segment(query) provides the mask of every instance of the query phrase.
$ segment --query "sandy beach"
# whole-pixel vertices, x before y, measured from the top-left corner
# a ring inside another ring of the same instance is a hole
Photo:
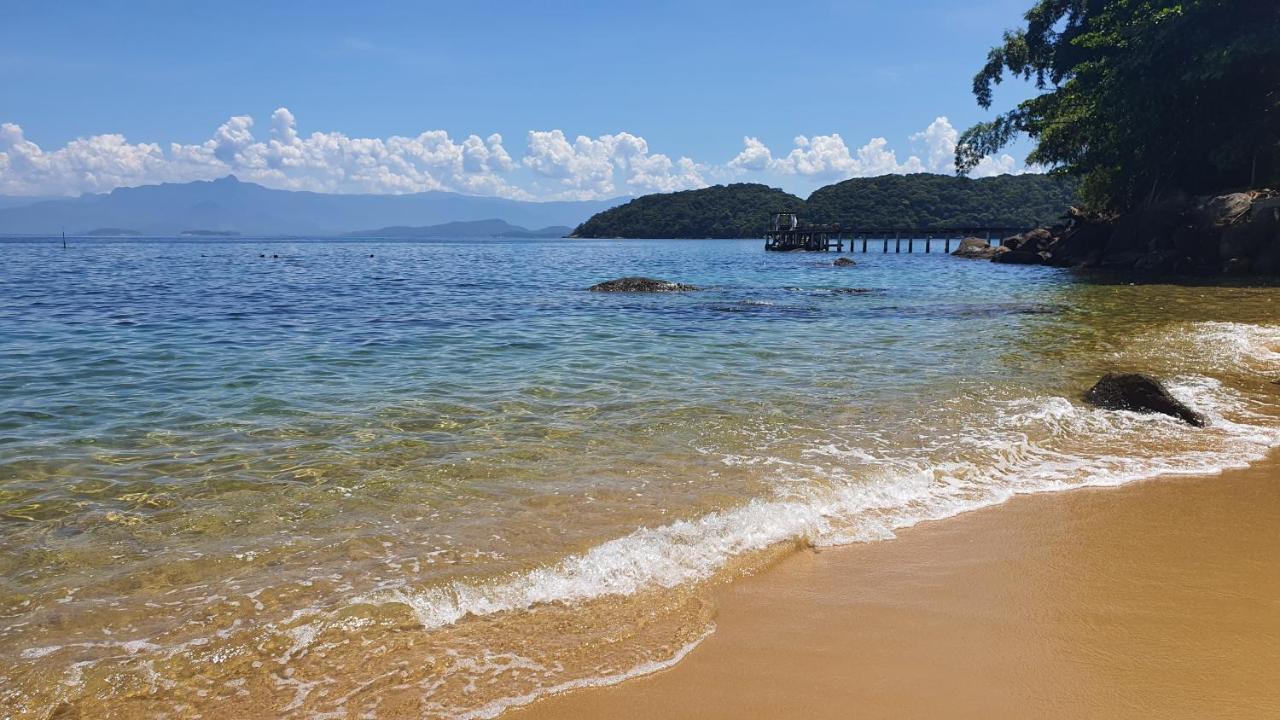
[[[716,631],[674,668],[612,687],[580,690],[545,699],[504,716],[521,720],[548,718],[1031,718],[1280,718],[1280,483],[1280,458],[1274,454],[1264,463],[1210,477],[1171,477],[1119,487],[1017,497],[1008,503],[902,531],[897,539],[792,555],[768,570],[725,587],[717,595]]]

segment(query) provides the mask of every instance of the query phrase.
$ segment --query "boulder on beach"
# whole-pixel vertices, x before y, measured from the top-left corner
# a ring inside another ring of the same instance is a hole
[[[1137,373],[1107,373],[1085,395],[1085,400],[1096,407],[1112,410],[1125,410],[1148,413],[1158,413],[1176,417],[1196,427],[1204,427],[1207,423],[1207,418],[1173,397],[1159,381],[1148,375]]]
[[[833,263],[834,266],[841,267],[853,266],[856,265],[855,261],[849,258],[845,257],[841,257],[836,259]]]
[[[956,250],[951,253],[955,257],[974,259],[990,259],[996,256],[1000,251],[1000,246],[992,246],[986,239],[974,237],[970,237],[962,240]]]
[[[626,277],[600,283],[587,288],[592,292],[617,292],[640,293],[676,292],[696,291],[697,287],[692,285],[643,277]]]

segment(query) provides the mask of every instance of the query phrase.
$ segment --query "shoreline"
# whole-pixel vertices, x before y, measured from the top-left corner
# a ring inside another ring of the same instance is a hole
[[[1003,503],[906,528],[891,540],[794,553],[755,575],[715,590],[716,631],[672,667],[617,684],[550,695],[501,715],[521,720],[578,717],[620,718],[883,717],[1280,717],[1280,589],[1274,558],[1280,555],[1280,450],[1273,450],[1264,461],[1215,475],[1169,476],[1118,486],[1016,496]]]

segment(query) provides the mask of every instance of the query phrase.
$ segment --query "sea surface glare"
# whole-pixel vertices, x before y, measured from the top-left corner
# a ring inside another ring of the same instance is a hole
[[[616,681],[671,665],[714,629],[708,588],[806,546],[889,539],[897,529],[1003,501],[1014,495],[1240,467],[1280,444],[1280,313],[1274,289],[1088,283],[1064,270],[964,261],[941,254],[856,254],[856,267],[833,268],[834,254],[766,254],[760,241],[105,241],[43,239],[0,243],[0,717],[489,717],[548,692]],[[1090,410],[1079,397],[1102,372],[1150,371],[1211,420],[1203,431],[1166,417]],[[645,295],[586,293],[594,282],[640,274],[701,286],[698,292]]]

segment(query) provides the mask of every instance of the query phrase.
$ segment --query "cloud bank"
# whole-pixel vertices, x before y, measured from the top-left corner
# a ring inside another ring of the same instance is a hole
[[[770,149],[756,137],[744,137],[744,149],[726,164],[728,169],[739,174],[772,172],[781,175],[799,175],[829,182],[858,177],[926,172],[952,173],[954,155],[959,135],[946,116],[938,116],[927,128],[910,136],[911,144],[919,151],[900,162],[885,137],[877,137],[853,151],[838,133],[810,137],[798,135],[794,140],[794,148],[785,156],[775,157]],[[970,175],[976,177],[1029,172],[1030,168],[1020,167],[1011,154],[985,157]]]
[[[914,172],[949,172],[958,134],[946,117],[939,117],[925,129],[909,137],[913,153],[901,162],[884,137],[878,137],[853,150],[839,134],[796,137],[787,154],[777,155],[756,137],[745,137],[743,150],[727,162],[706,164],[651,151],[645,138],[627,132],[570,139],[561,129],[529,131],[520,160],[513,159],[499,133],[453,140],[445,130],[428,130],[414,137],[354,138],[339,132],[300,133],[294,115],[283,106],[272,113],[263,132],[250,116],[233,116],[219,126],[208,140],[195,144],[130,143],[122,134],[105,134],[77,139],[49,152],[26,138],[23,129],[14,123],[0,123],[0,195],[70,195],[108,191],[118,187],[212,179],[230,174],[274,188],[335,193],[406,193],[440,190],[517,199],[592,199],[706,187],[710,181],[745,180],[779,183],[788,179],[830,182],[851,177]],[[1008,154],[984,159],[973,174],[979,176],[1029,171]]]

